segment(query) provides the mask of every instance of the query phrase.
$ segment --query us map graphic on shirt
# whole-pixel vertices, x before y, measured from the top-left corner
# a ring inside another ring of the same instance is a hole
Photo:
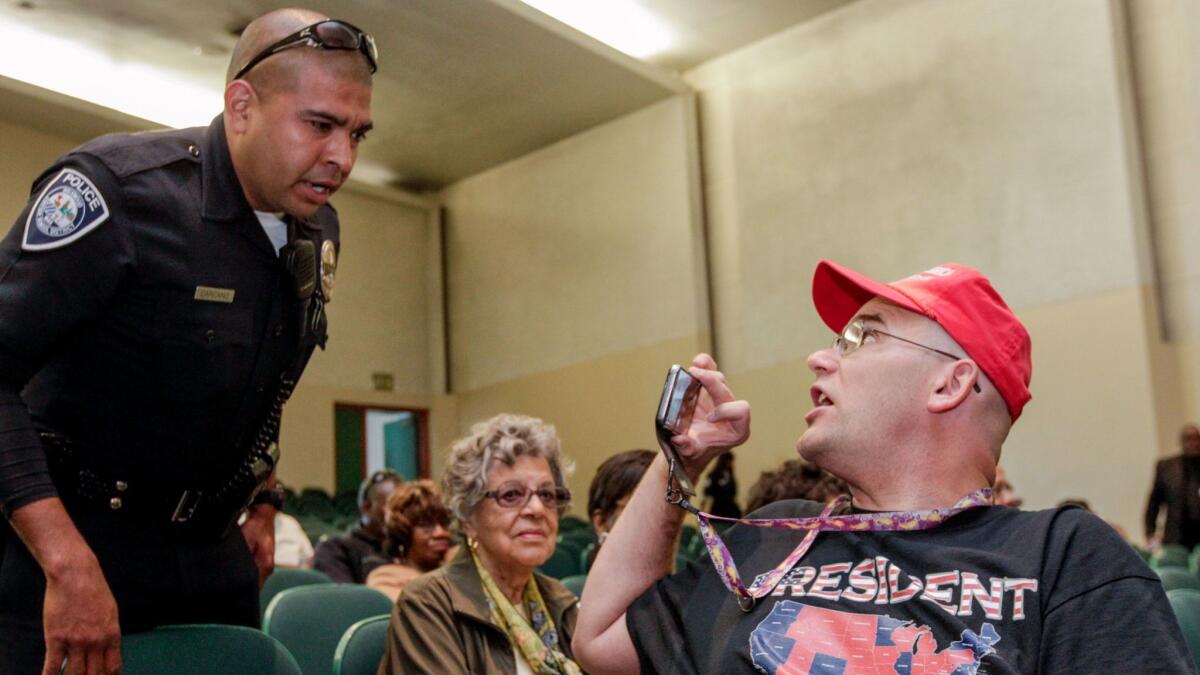
[[[749,648],[754,666],[769,675],[978,675],[984,657],[995,652],[1001,637],[991,621],[1002,621],[1006,608],[1014,622],[1025,619],[1025,593],[1038,593],[1038,580],[1003,577],[984,580],[974,573],[955,570],[916,576],[907,573],[885,557],[874,557],[855,563],[844,562],[814,567],[796,567],[783,578],[771,595],[818,598],[838,602],[888,606],[893,614],[905,615],[901,605],[911,602],[928,603],[954,616],[967,618],[982,610],[981,623],[964,627],[959,638],[948,645],[939,645],[931,628],[909,619],[883,614],[859,613],[809,605],[790,599],[777,600],[767,617],[751,632]]]
[[[983,656],[994,652],[993,646],[1000,638],[990,623],[984,623],[980,634],[964,631],[962,638],[939,652],[930,628],[884,615],[859,614],[809,606],[793,601],[778,601],[773,610],[751,635],[751,654],[756,668],[773,675],[816,675],[919,674],[976,675]]]

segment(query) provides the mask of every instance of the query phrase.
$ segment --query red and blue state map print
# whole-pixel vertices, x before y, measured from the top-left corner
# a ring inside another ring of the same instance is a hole
[[[931,628],[885,615],[861,614],[814,607],[790,600],[781,600],[751,634],[750,645],[753,663],[761,671],[773,675],[977,675],[982,657],[995,652],[994,646],[1001,638],[990,623],[983,623],[979,633],[964,629],[961,638],[939,651]]]

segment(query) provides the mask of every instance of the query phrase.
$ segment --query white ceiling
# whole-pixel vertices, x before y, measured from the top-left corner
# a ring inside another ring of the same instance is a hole
[[[0,21],[73,38],[122,61],[153,64],[220,92],[229,53],[238,32],[252,17],[278,7],[301,4],[359,25],[376,35],[381,54],[372,108],[376,129],[361,150],[361,161],[387,169],[393,186],[417,192],[436,189],[688,89],[676,73],[845,4],[852,0],[641,0],[642,6],[672,27],[678,38],[674,46],[644,63],[620,53],[514,0],[319,0],[299,3],[259,0],[0,0]],[[82,140],[102,132],[152,127],[149,123],[0,77],[0,117]],[[87,64],[79,64],[78,71],[61,73],[63,77],[87,77]],[[36,54],[5,54],[0,44],[0,58],[37,58]],[[212,115],[220,111],[219,95],[213,101]]]

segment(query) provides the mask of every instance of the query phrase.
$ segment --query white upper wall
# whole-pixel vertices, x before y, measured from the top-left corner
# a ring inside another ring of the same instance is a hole
[[[696,238],[688,140],[691,98],[679,97],[647,108],[451,186],[444,193],[448,270],[447,281],[452,390],[468,391],[603,356],[695,334],[702,329],[696,291],[704,284],[693,253]]]
[[[1147,268],[1135,237],[1139,208],[1132,198],[1113,19],[1108,3],[1089,0],[933,0],[918,2],[865,0],[698,67],[686,77],[700,92],[718,346],[725,366],[733,370],[759,368],[801,357],[829,337],[809,303],[811,271],[824,256],[889,281],[948,260],[983,268],[1013,307],[1053,303],[1135,285]]]

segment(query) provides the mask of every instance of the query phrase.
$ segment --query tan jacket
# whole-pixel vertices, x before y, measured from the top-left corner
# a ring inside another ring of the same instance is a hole
[[[378,671],[380,675],[453,674],[495,674],[513,675],[517,672],[513,647],[505,633],[493,622],[479,575],[469,554],[464,552],[449,564],[409,582],[393,610],[384,657]],[[570,646],[577,614],[577,598],[557,580],[535,573],[535,579],[558,633],[559,647],[567,656],[573,658]]]

